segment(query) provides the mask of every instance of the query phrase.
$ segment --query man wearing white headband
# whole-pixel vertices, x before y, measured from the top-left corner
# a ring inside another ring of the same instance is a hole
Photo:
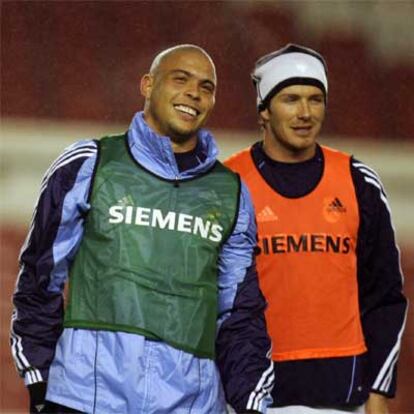
[[[257,106],[264,139],[227,160],[226,164],[241,175],[250,190],[255,206],[259,240],[258,268],[261,288],[268,302],[266,316],[267,326],[273,342],[272,357],[275,364],[276,382],[273,391],[274,406],[267,412],[288,414],[311,413],[352,413],[388,414],[387,398],[392,398],[396,391],[396,366],[407,313],[407,302],[402,292],[402,276],[398,249],[396,245],[387,199],[379,177],[373,170],[349,155],[318,144],[317,139],[325,117],[328,91],[327,66],[319,53],[301,46],[291,44],[258,60],[252,75],[257,94]]]

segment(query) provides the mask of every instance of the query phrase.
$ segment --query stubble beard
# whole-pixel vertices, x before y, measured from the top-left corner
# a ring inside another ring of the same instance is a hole
[[[173,123],[167,123],[166,127],[167,131],[167,135],[174,143],[179,144],[184,144],[189,141],[195,138],[202,127],[201,125],[197,126],[196,128],[186,129],[181,128]]]

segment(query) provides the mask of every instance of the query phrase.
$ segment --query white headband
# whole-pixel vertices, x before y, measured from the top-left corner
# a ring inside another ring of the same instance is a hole
[[[321,60],[307,53],[293,52],[274,56],[273,58],[269,54],[269,59],[263,65],[259,65],[253,72],[252,77],[256,85],[257,93],[257,104],[259,108],[269,96],[269,94],[275,91],[278,85],[291,79],[293,84],[301,84],[300,80],[306,80],[315,81],[323,86],[325,95],[327,97],[328,87],[328,83],[325,68]],[[288,86],[289,82],[284,86]]]

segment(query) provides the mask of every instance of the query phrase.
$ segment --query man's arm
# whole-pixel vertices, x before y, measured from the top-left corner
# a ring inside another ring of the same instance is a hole
[[[379,395],[390,398],[394,396],[396,391],[396,380],[397,364],[407,313],[407,301],[402,292],[403,277],[400,265],[400,257],[399,250],[396,244],[394,230],[392,225],[391,210],[382,184],[377,174],[370,168],[356,160],[352,160],[352,172],[360,209],[360,222],[358,251],[358,276],[360,303],[363,328],[368,351],[369,384],[371,388],[371,395],[366,407],[381,405],[384,409],[387,401]],[[377,398],[374,394],[379,394]]]
[[[63,311],[63,288],[67,277],[69,264],[79,244],[82,231],[82,208],[86,209],[86,200],[96,154],[96,145],[92,140],[75,144],[67,149],[51,166],[45,175],[41,185],[40,195],[33,216],[29,232],[19,258],[20,269],[13,298],[14,308],[12,318],[10,343],[12,354],[18,371],[29,388],[32,402],[41,403],[45,393],[49,367],[53,359],[56,343],[62,331]]]
[[[235,229],[223,247],[219,262],[219,329],[217,339],[217,359],[227,400],[238,413],[249,412],[265,412],[266,407],[273,401],[270,394],[274,381],[273,364],[269,355],[271,344],[267,334],[264,313],[266,302],[259,288],[255,263],[254,249],[256,245],[256,228],[253,207],[247,188],[242,184],[239,213]]]

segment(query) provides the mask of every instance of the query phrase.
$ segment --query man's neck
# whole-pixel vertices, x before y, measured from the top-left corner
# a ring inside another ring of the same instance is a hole
[[[172,139],[171,140],[172,148],[174,153],[183,153],[188,152],[194,150],[197,144],[197,137],[195,136],[190,138],[184,142],[177,142]]]

